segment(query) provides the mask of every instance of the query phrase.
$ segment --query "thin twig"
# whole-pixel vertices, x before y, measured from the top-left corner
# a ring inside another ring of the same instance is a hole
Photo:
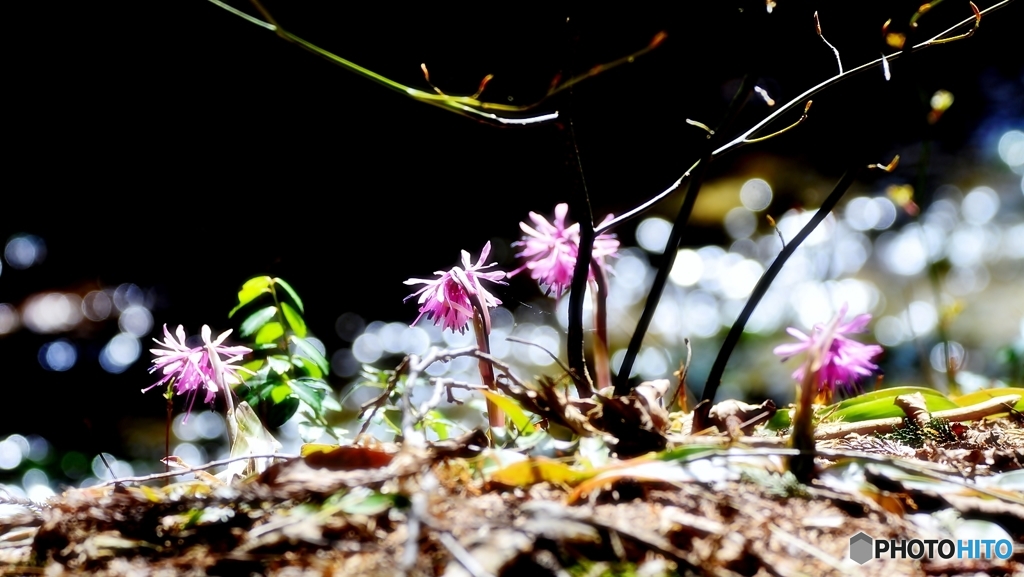
[[[833,52],[836,58],[838,66],[838,69],[840,76],[843,72],[843,68],[839,52],[832,44],[827,41],[823,35],[819,17],[817,11],[815,11],[813,16],[815,23],[816,31],[818,35],[822,40]]]
[[[754,134],[760,131],[819,92],[847,78],[861,73],[878,66],[892,62],[908,51],[903,51],[868,62],[825,80],[811,87],[774,111],[752,127],[713,152],[713,158],[746,144]],[[977,27],[981,17],[1007,6],[1015,0],[1004,0],[959,22],[928,40],[913,46],[908,52],[915,52],[954,40],[959,40],[969,37]],[[696,162],[683,175],[664,190],[638,206],[596,227],[596,233],[600,234],[643,213],[655,204],[676,191],[697,166]],[[947,39],[948,35],[965,26],[973,24],[972,32]]]
[[[502,125],[527,125],[554,120],[559,117],[558,112],[523,118],[500,115],[490,111],[515,114],[527,112],[535,108],[552,96],[572,87],[576,84],[610,69],[627,64],[657,48],[667,37],[666,32],[658,32],[646,47],[610,62],[590,67],[587,71],[562,82],[554,81],[544,96],[534,103],[527,105],[513,105],[496,102],[482,101],[478,99],[490,76],[485,78],[477,92],[471,96],[449,96],[432,85],[437,93],[428,92],[404,85],[321,48],[285,30],[258,0],[250,0],[266,21],[253,17],[225,4],[220,0],[209,0],[214,4],[252,23],[274,32],[280,37],[326,59],[332,63],[416,100],[465,116]]]
[[[553,352],[544,347],[539,344],[516,337],[509,336],[504,340],[511,342],[524,345],[536,347],[544,352],[556,362],[561,369],[571,376],[572,372],[569,367],[564,364]]]
[[[795,128],[801,124],[807,119],[808,113],[814,101],[808,100],[803,113],[799,119],[790,125],[771,134],[759,137],[745,140],[744,143],[753,143],[765,141],[789,131]]]
[[[142,476],[126,477],[115,479],[96,485],[97,487],[101,487],[110,485],[128,483],[140,483],[197,472],[243,460],[254,459],[268,459],[272,458],[281,459],[291,459],[298,458],[300,455],[288,454],[274,453],[272,454],[262,454],[238,456],[215,461],[199,466],[192,467],[185,469],[147,475]]]

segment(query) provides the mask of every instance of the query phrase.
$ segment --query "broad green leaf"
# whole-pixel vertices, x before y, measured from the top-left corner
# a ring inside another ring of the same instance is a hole
[[[245,386],[253,390],[260,388],[270,377],[270,365],[264,365],[262,360],[254,362],[259,363],[259,365],[257,365],[256,374],[250,375],[249,379],[245,381]]]
[[[289,420],[298,410],[300,403],[298,398],[291,396],[278,403],[271,405],[268,411],[267,422],[267,426],[271,428],[279,427]]]
[[[777,411],[773,417],[766,423],[765,427],[769,430],[776,431],[785,429],[791,426],[791,421],[790,408],[784,407]]]
[[[295,380],[306,386],[315,389],[321,390],[328,394],[333,393],[333,388],[325,381],[318,378],[302,377]]]
[[[242,364],[242,367],[257,374],[263,367],[265,361],[262,359],[255,359]],[[243,381],[247,383],[250,382],[257,376],[245,371],[240,371],[240,376]]]
[[[305,322],[301,315],[290,305],[286,302],[281,302],[282,311],[288,324],[296,335],[305,339],[307,332],[307,330]]]
[[[312,360],[320,368],[323,373],[327,373],[329,370],[329,365],[327,360],[316,348],[303,338],[299,337],[296,335],[292,335],[290,339],[297,347],[300,351]]]
[[[267,400],[275,388],[281,385],[281,382],[275,379],[268,380],[254,389],[258,400]]]
[[[845,422],[854,422],[877,419],[906,416],[903,410],[894,404],[895,397],[886,397],[858,404],[836,411],[828,416],[828,422],[840,421]],[[926,406],[929,412],[933,412],[958,408],[958,405],[942,395],[924,395]]]
[[[375,491],[371,491],[364,488],[357,488],[347,494],[339,500],[338,505],[339,510],[350,515],[364,515],[371,516],[380,514],[396,505],[396,494],[383,494]]]
[[[291,395],[294,389],[288,385],[290,384],[280,384],[271,389],[270,398],[275,404],[280,403]]]
[[[321,401],[323,409],[340,412],[342,408],[340,404],[334,397],[334,390],[327,382],[319,378],[302,377],[294,381],[321,392],[323,392]]]
[[[271,370],[280,375],[287,374],[292,369],[292,365],[289,361],[287,356],[283,355],[274,355],[267,358],[268,365],[270,366]]]
[[[833,407],[840,410],[853,406],[883,399],[895,399],[897,396],[916,393],[920,393],[926,397],[933,396],[944,397],[946,396],[932,388],[910,386],[897,387],[887,388],[859,395],[827,407],[819,413],[826,414],[831,411]]]
[[[329,394],[323,398],[322,403],[324,410],[339,412],[343,410],[342,406],[336,398]]]
[[[655,459],[663,461],[688,461],[698,456],[721,450],[721,446],[717,445],[705,445],[696,444],[692,445],[686,445],[663,451],[655,455]]]
[[[998,388],[982,389],[969,394],[960,396],[953,399],[956,404],[962,407],[974,405],[988,400],[992,398],[1008,395],[1021,395],[1021,400],[1016,404],[1014,408],[1019,411],[1024,411],[1024,388],[1014,387],[1002,387]]]
[[[301,356],[297,356],[292,359],[295,366],[306,373],[309,378],[319,379],[323,377],[323,373],[317,365],[306,357]]]
[[[424,419],[424,423],[432,429],[438,436],[439,440],[447,440],[451,435],[453,430],[464,429],[459,424],[446,417],[441,411],[435,409],[428,412]]]
[[[524,411],[517,402],[507,397],[491,391],[482,391],[486,398],[503,410],[520,432],[528,434],[533,431],[533,426],[528,415]]]
[[[274,317],[277,311],[276,306],[268,306],[255,312],[243,321],[240,327],[240,336],[247,337],[255,333]]]
[[[384,425],[385,425],[395,433],[400,435],[402,432],[400,426],[397,425],[395,421],[401,421],[401,412],[397,409],[392,409],[386,408],[383,410],[378,412],[378,417]],[[389,413],[393,414],[394,418],[390,417]]]
[[[285,281],[280,278],[274,278],[273,282],[285,290],[298,308],[300,312],[304,314],[304,307],[302,301],[295,290]]]
[[[430,428],[437,435],[439,440],[447,440],[449,436],[448,431],[448,426],[446,423],[439,420],[432,419],[427,423]]]
[[[859,395],[817,410],[815,414],[817,418],[827,418],[828,423],[834,421],[839,415],[849,422],[887,417],[883,416],[876,417],[870,415],[887,413],[887,416],[904,416],[903,412],[893,405],[895,397],[908,394],[921,393],[925,398],[930,411],[943,410],[947,408],[955,408],[946,396],[931,388],[912,386],[903,386],[883,389]],[[778,410],[766,426],[769,430],[781,430],[791,426],[791,411],[788,407]]]
[[[229,313],[229,318],[233,316],[237,311],[261,295],[270,291],[269,287],[273,279],[267,275],[250,279],[244,283],[241,289],[238,293],[238,303]]]
[[[304,402],[318,414],[322,413],[322,399],[325,392],[314,389],[304,384],[299,380],[288,381],[292,390],[299,399]]]
[[[266,324],[259,330],[255,338],[255,342],[260,345],[275,343],[278,339],[284,335],[284,329],[279,322],[274,321]]]

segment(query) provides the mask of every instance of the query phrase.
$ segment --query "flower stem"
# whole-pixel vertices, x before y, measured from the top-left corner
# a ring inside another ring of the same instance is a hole
[[[485,305],[481,300],[478,293],[474,291],[469,291],[469,299],[472,304],[474,311],[473,321],[474,331],[477,338],[477,349],[486,355],[490,355],[489,341],[490,323],[489,314]],[[505,416],[503,411],[489,399],[487,399],[488,424],[491,431],[491,440],[493,444],[503,443],[505,435]],[[493,369],[490,363],[481,359],[478,364],[482,382],[487,388],[492,390],[496,389],[495,379]]]
[[[790,457],[788,465],[790,470],[800,483],[809,483],[814,475],[814,451],[816,447],[813,432],[813,401],[816,395],[817,370],[807,370],[800,388],[790,438],[791,447],[800,451],[800,454]],[[808,363],[814,364],[814,353]]]
[[[816,450],[813,421],[813,402],[818,393],[818,376],[826,353],[830,348],[836,334],[836,330],[842,319],[842,314],[838,314],[825,329],[820,340],[808,350],[804,377],[799,386],[798,399],[790,437],[790,446],[801,452],[789,459],[789,469],[801,483],[809,484],[814,476],[814,455]]]
[[[173,378],[168,384],[167,390],[164,396],[165,396],[167,402],[166,405],[165,440],[165,457],[170,457],[170,439],[171,427],[173,416]],[[169,463],[165,458],[165,472],[169,472]],[[169,484],[169,477],[165,481],[165,486]]]

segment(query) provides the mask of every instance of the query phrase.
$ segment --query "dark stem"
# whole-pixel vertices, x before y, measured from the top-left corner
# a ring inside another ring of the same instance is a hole
[[[616,380],[615,396],[628,395],[632,388],[629,377],[643,341],[659,303],[677,254],[682,235],[700,190],[713,154],[725,129],[737,115],[755,86],[756,77],[749,73],[744,78],[728,108],[725,116],[705,146],[705,150],[692,173],[686,195],[677,215],[665,247],[660,264],[636,329],[632,336]]]
[[[569,105],[566,115],[568,126],[568,137],[566,145],[573,182],[573,192],[569,205],[571,214],[580,225],[580,240],[569,295],[567,345],[567,356],[569,367],[580,398],[587,398],[593,395],[592,381],[587,370],[584,351],[583,312],[586,287],[590,271],[595,234],[592,211],[574,129],[573,116],[573,89],[569,87]],[[573,19],[568,19],[570,27],[569,34],[568,64],[565,68],[571,73],[576,44],[575,23]]]
[[[713,401],[729,358],[742,335],[744,327],[757,306],[786,262],[801,244],[827,216],[850,187],[858,170],[850,169],[844,174],[812,218],[782,250],[755,286],[747,303],[728,333],[721,347],[710,372],[702,396],[701,401]],[[710,409],[710,402],[705,405],[704,410]]]
[[[596,260],[591,262],[591,270],[594,276],[592,287],[594,322],[593,349],[593,360],[595,376],[598,390],[611,386],[610,361],[607,332],[607,306],[608,286],[607,275],[604,268],[604,263]]]

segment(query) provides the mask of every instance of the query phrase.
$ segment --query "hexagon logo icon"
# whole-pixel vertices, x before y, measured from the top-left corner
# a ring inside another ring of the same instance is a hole
[[[873,558],[873,539],[862,531],[850,538],[849,558],[862,565]]]

